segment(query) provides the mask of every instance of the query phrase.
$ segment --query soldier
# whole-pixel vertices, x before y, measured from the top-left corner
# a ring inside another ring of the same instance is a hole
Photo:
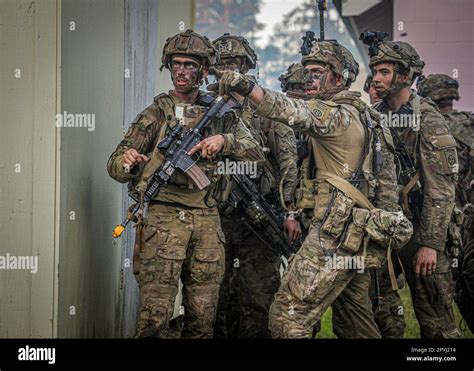
[[[468,267],[474,263],[469,263],[469,256],[472,260],[474,246],[473,237],[474,215],[472,196],[472,187],[474,168],[474,113],[459,111],[453,108],[453,100],[459,100],[459,85],[458,81],[445,74],[433,74],[421,80],[418,86],[418,92],[420,96],[427,97],[433,100],[443,115],[456,141],[459,161],[459,176],[456,188],[456,212],[451,222],[448,230],[450,247],[454,258],[460,258],[459,264],[453,264],[453,274],[457,282],[456,299],[463,315],[470,328],[474,331],[474,291],[472,287],[474,283],[474,270]],[[459,257],[457,251],[459,247],[463,248]],[[459,273],[463,275],[459,281]]]
[[[405,329],[404,308],[398,290],[393,289],[391,283],[388,270],[388,264],[384,264],[380,269],[373,269],[370,271],[371,277],[371,282],[369,290],[372,301],[375,320],[383,338],[402,338],[404,334]],[[370,102],[372,105],[382,100],[377,95],[373,82],[373,76],[368,73],[364,86],[364,90],[369,96]],[[403,276],[399,275],[397,279],[399,289],[403,288],[404,282]],[[333,322],[334,332],[341,332],[337,328],[337,321]],[[395,253],[392,253],[392,259],[396,258]],[[339,315],[336,312],[336,317]]]
[[[295,98],[306,99],[305,84],[304,85],[303,72],[304,68],[301,63],[293,63],[288,67],[286,72],[280,75],[278,80],[281,82],[281,89],[288,97]]]
[[[470,193],[469,195],[470,184],[473,178],[474,134],[474,113],[460,111],[453,109],[453,100],[459,100],[459,83],[454,79],[447,75],[439,74],[433,74],[421,80],[418,86],[418,92],[420,96],[429,98],[434,101],[440,111],[443,115],[449,126],[450,131],[456,141],[459,160],[459,175],[456,190],[456,204],[458,208],[463,209],[465,205],[470,204]]]
[[[274,295],[280,284],[280,256],[276,254],[250,229],[238,221],[246,217],[244,211],[227,203],[220,205],[223,231],[226,237],[226,272],[221,286],[218,312],[214,338],[268,338],[268,312]],[[292,130],[282,124],[261,119],[250,111],[246,98],[241,104],[237,114],[259,141],[267,156],[267,160],[256,180],[261,194],[265,195],[271,204],[279,204],[278,185],[282,182],[282,196],[284,207],[291,208],[291,194],[297,175],[296,161],[297,157],[295,138]],[[222,62],[216,66],[221,71],[237,71],[243,74],[256,67],[257,56],[244,37],[230,35],[226,33],[212,42],[219,52]],[[285,224],[289,231],[290,237],[299,238],[299,226],[297,220],[287,220]]]
[[[313,207],[314,215],[308,235],[299,251],[290,260],[271,308],[269,325],[273,338],[310,338],[315,325],[329,306],[333,303],[345,308],[339,313],[354,313],[359,320],[346,325],[347,331],[342,336],[373,338],[380,338],[380,333],[374,321],[368,294],[370,276],[366,269],[383,261],[387,249],[402,247],[411,235],[411,224],[404,216],[397,202],[396,176],[392,153],[390,149],[391,137],[377,122],[378,115],[359,99],[361,94],[347,90],[358,74],[358,65],[349,51],[336,42],[310,40],[312,47],[303,54],[302,63],[305,68],[305,89],[309,97],[307,101],[289,98],[282,94],[260,87],[243,75],[233,72],[218,73],[220,94],[232,91],[249,97],[256,114],[281,122],[305,133],[311,137],[312,173],[307,175],[306,188],[300,193],[307,208]]]
[[[405,276],[410,288],[414,310],[419,323],[422,338],[455,338],[460,336],[456,326],[452,307],[453,299],[453,283],[448,256],[445,248],[448,226],[454,206],[455,184],[458,167],[456,143],[439,111],[431,100],[417,96],[410,88],[416,77],[421,75],[424,65],[415,49],[406,42],[383,41],[378,44],[375,52],[371,53],[369,65],[373,74],[373,82],[378,95],[384,100],[376,105],[376,109],[385,115],[385,122],[393,134],[397,155],[397,167],[404,211],[410,218],[414,226],[414,235],[407,247],[400,254]]]
[[[183,283],[184,327],[182,337],[203,338],[212,337],[220,284],[224,273],[224,238],[216,205],[219,197],[215,170],[217,160],[223,156],[250,161],[262,161],[263,154],[247,129],[237,121],[234,113],[230,112],[221,119],[214,119],[206,133],[206,138],[191,150],[190,154],[200,150],[201,156],[198,165],[210,179],[211,185],[201,191],[182,173],[175,173],[168,185],[164,186],[158,196],[150,203],[147,217],[137,224],[137,246],[139,257],[134,257],[134,271],[138,270],[141,304],[136,337],[166,337],[180,277]],[[124,138],[110,157],[107,167],[111,177],[122,183],[129,182],[129,189],[142,194],[150,177],[163,161],[163,152],[156,146],[176,124],[176,118],[180,119],[186,127],[192,128],[202,116],[212,98],[198,89],[208,74],[209,65],[215,65],[218,54],[208,39],[188,29],[168,39],[164,46],[162,60],[163,66],[170,70],[174,89],[167,94],[163,93],[154,98],[154,102],[137,116]]]
[[[380,101],[382,99],[377,96],[377,95],[373,82],[373,75],[369,74],[366,79],[363,90],[369,95],[370,103],[372,105]]]
[[[286,93],[287,97],[299,99],[308,99],[305,88],[304,75],[303,76],[304,68],[301,63],[292,63],[284,74],[280,75],[279,80],[281,83],[282,92]],[[295,131],[298,157],[297,167],[299,171],[298,178],[302,183],[302,187],[295,190],[295,196],[299,198],[297,195],[304,189],[304,184],[306,177],[304,172],[307,172],[311,162],[309,150],[309,145],[310,137],[299,131]],[[301,227],[301,240],[304,241],[308,234],[309,228],[311,224],[313,209],[311,208],[301,208],[299,212],[299,216]],[[318,321],[314,326],[311,338],[316,338],[317,335],[321,328],[321,321]]]

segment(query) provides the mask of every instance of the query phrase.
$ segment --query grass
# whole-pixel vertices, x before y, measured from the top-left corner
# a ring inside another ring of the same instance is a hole
[[[404,338],[411,339],[420,337],[420,332],[418,323],[415,316],[411,300],[410,292],[407,284],[405,287],[400,292],[405,310],[405,316],[406,326]],[[322,317],[321,329],[316,338],[336,338],[336,337],[332,329],[332,310],[330,307]],[[474,338],[474,335],[469,330],[465,324],[460,324],[462,318],[456,305],[454,307],[456,322],[461,333],[464,338]]]

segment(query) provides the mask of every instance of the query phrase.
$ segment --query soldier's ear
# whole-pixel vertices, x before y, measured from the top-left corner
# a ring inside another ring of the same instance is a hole
[[[345,85],[344,78],[342,76],[334,74],[335,78],[335,86],[340,87],[338,86],[343,86]]]

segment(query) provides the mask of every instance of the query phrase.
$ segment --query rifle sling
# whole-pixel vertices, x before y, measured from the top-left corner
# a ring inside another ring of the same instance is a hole
[[[346,180],[339,176],[328,171],[321,169],[317,169],[316,178],[325,180],[330,184],[345,194],[357,203],[361,207],[366,209],[370,211],[375,208],[375,207],[362,192],[351,184]]]
[[[409,192],[413,189],[419,180],[420,178],[420,170],[416,170],[418,171],[416,173],[404,187],[401,192],[401,194],[403,206],[405,213],[408,213],[409,210],[408,197]]]

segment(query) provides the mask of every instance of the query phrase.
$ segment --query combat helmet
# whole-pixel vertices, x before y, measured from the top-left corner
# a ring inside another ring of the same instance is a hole
[[[375,65],[381,63],[395,63],[403,68],[401,72],[408,71],[409,82],[406,86],[411,86],[415,78],[422,75],[425,64],[421,59],[416,50],[408,43],[401,41],[382,41],[377,46],[377,52],[370,56],[369,67],[371,68]],[[394,74],[394,80],[396,75]]]
[[[250,70],[256,68],[257,62],[257,55],[254,50],[250,45],[246,38],[241,36],[231,35],[228,33],[224,33],[223,35],[213,41],[213,45],[218,51],[221,59],[228,58],[240,57],[244,58],[245,62]]]
[[[459,85],[458,81],[447,75],[443,74],[432,74],[425,78],[420,79],[417,87],[419,95],[423,97],[428,97],[434,101],[445,100],[443,99],[459,100]]]
[[[301,63],[292,63],[288,68],[285,73],[281,74],[278,79],[281,83],[281,88],[283,92],[287,92],[293,84],[304,84],[303,77],[303,72],[304,68]]]
[[[316,42],[313,42],[311,49],[308,54],[303,55],[301,62],[304,67],[311,62],[316,62],[323,63],[330,66],[334,73],[340,76],[345,80],[346,86],[350,86],[351,83],[355,81],[359,71],[359,65],[349,50],[335,41],[320,41]]]
[[[189,55],[199,59],[208,66],[211,66],[217,63],[219,57],[217,52],[208,38],[197,33],[190,29],[171,37],[166,40],[163,50],[162,61],[162,68],[165,67],[169,69],[172,56],[178,54]]]

